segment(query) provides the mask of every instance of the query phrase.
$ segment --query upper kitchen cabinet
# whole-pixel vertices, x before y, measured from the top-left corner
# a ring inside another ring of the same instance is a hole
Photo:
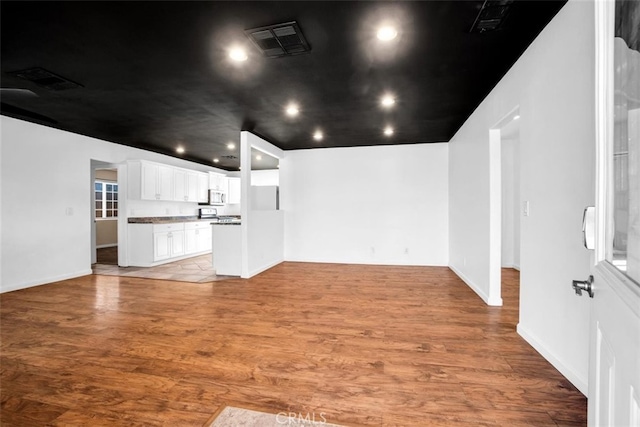
[[[209,189],[218,191],[226,193],[228,190],[228,179],[225,175],[211,172],[209,172]]]
[[[197,185],[197,202],[202,203],[206,203],[208,200],[209,181],[209,177],[207,173],[199,172],[197,174],[198,187]]]
[[[188,189],[187,170],[185,169],[176,168],[174,171],[174,196],[175,200],[182,201],[188,201]]]
[[[162,200],[169,201],[173,200],[174,194],[174,168],[169,166],[157,163],[140,160],[140,161],[128,161],[129,185],[129,197],[133,199],[152,200]]]
[[[198,172],[180,168],[174,168],[174,201],[196,202],[200,201],[199,194],[199,175],[202,174]]]
[[[142,160],[128,161],[129,171],[129,195],[130,199],[171,201],[194,202],[206,202],[208,198],[209,178],[207,173],[180,168]]]

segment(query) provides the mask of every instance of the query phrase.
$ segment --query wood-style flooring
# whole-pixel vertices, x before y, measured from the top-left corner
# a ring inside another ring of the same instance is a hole
[[[586,426],[586,399],[515,332],[518,315],[518,273],[512,270],[503,270],[503,307],[488,307],[448,268],[285,263],[249,280],[225,280],[206,284],[92,275],[0,295],[1,347],[1,426],[79,426],[203,426],[224,404],[275,413],[282,412],[353,426]]]

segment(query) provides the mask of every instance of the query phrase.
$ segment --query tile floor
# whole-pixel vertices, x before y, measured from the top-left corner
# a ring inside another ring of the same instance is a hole
[[[206,254],[153,267],[120,267],[116,265],[97,263],[92,266],[93,274],[132,277],[147,278],[201,283],[236,278],[232,276],[217,276],[212,266],[211,254]],[[98,258],[100,261],[100,254]]]

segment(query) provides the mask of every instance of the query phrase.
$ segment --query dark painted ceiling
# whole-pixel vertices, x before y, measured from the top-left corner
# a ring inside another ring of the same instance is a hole
[[[212,165],[212,158],[219,158],[218,167],[236,171],[240,161],[223,156],[238,156],[239,130],[250,130],[284,150],[308,148],[448,141],[565,2],[513,0],[500,26],[495,31],[470,32],[485,1],[378,1],[191,2],[1,2],[1,52],[2,114],[121,144],[138,147]],[[312,50],[307,54],[267,59],[247,37],[243,30],[296,20]],[[46,89],[10,73],[39,66],[82,86],[60,91]],[[379,25],[386,21],[395,25],[399,36],[385,44],[375,37]],[[230,45],[244,45],[249,59],[236,64],[227,57]],[[397,102],[391,109],[382,109],[379,98],[385,93],[393,94]],[[290,118],[283,112],[290,101],[300,106],[299,116]],[[315,141],[311,136],[318,127],[324,133],[323,141]],[[393,136],[385,136],[382,129],[388,125],[394,128]],[[185,154],[176,154],[177,145],[185,147]],[[237,145],[233,150],[226,147],[230,141]],[[14,89],[28,89],[38,96]],[[486,4],[509,4],[509,0]]]

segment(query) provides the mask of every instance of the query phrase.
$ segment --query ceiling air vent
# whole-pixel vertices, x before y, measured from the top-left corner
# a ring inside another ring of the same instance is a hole
[[[39,67],[18,71],[7,73],[32,82],[40,86],[50,90],[58,91],[72,89],[82,87],[81,85]]]
[[[220,156],[224,159],[230,160],[234,160],[238,159],[238,157],[234,155],[222,155],[224,156]]]
[[[305,53],[310,51],[310,47],[303,35],[296,21],[292,21],[284,23],[272,25],[253,29],[245,30],[245,33],[251,40],[263,53],[266,57],[279,57],[295,55]]]
[[[502,25],[506,17],[513,2],[513,0],[485,0],[470,30],[472,32],[484,33],[490,31],[498,30]]]

